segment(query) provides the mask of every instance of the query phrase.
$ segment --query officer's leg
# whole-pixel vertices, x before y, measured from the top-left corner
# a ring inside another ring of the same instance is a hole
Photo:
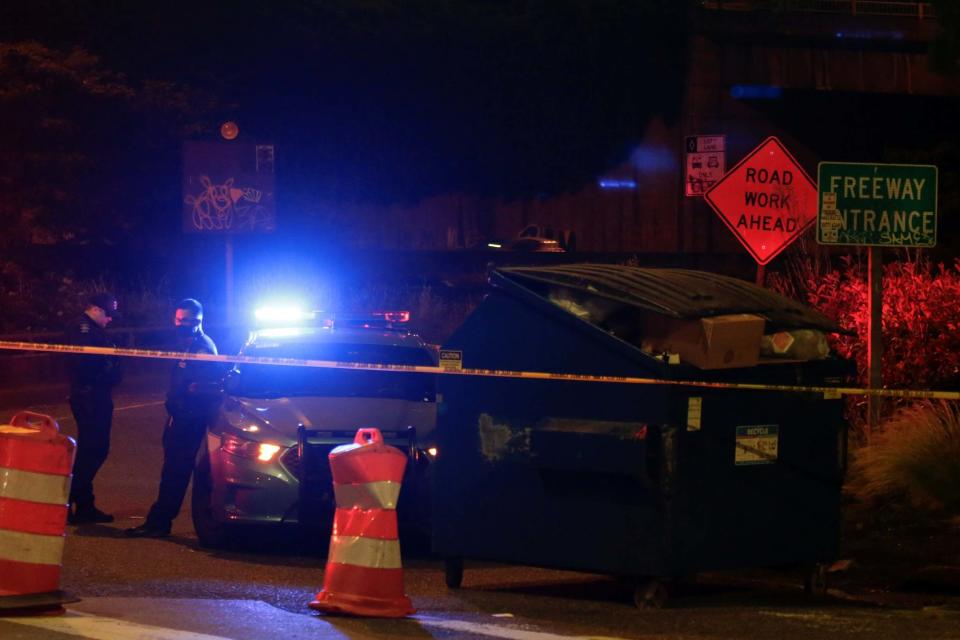
[[[92,483],[95,472],[98,467],[96,448],[96,409],[93,396],[89,394],[73,394],[70,399],[70,406],[77,425],[77,447],[73,469],[73,475],[70,493],[70,501],[77,504],[78,508],[87,508],[93,505],[94,500]]]
[[[169,418],[163,437],[164,459],[158,496],[147,517],[146,524],[151,527],[168,528],[180,510],[193,469],[198,448],[204,434],[206,422],[202,417],[178,417]]]
[[[109,455],[112,422],[113,406],[112,400],[109,394],[102,394],[94,403],[94,420],[88,439],[91,491],[91,501],[93,501],[92,482]]]

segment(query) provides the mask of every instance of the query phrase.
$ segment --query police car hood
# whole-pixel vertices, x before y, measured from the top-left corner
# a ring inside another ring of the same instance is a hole
[[[291,397],[289,398],[263,399],[237,398],[245,421],[259,423],[261,435],[282,441],[287,447],[297,444],[297,431],[300,424],[308,429],[321,430],[351,430],[374,427],[383,430],[403,430],[413,426],[419,440],[434,429],[436,416],[436,405],[432,402],[377,398],[349,397]]]

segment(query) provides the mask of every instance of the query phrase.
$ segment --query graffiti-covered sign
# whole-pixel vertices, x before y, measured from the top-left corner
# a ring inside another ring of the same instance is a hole
[[[817,222],[817,236],[819,244],[906,247],[935,247],[937,238],[937,204],[938,168],[931,165],[915,165],[821,162],[818,168],[819,198],[819,216]]]
[[[231,142],[186,142],[183,149],[183,230],[188,233],[258,233],[275,231],[276,217],[274,195],[274,146]]]

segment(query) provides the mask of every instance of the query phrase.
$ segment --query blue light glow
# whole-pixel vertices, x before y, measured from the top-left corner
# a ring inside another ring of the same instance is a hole
[[[304,335],[310,332],[308,329],[297,327],[279,327],[260,330],[258,333],[258,337],[269,338],[294,337]]]
[[[292,305],[290,306],[268,306],[260,307],[255,310],[254,315],[257,321],[262,324],[282,324],[289,325],[316,319],[316,312],[312,311],[303,311],[301,307]]]
[[[733,85],[730,90],[731,97],[738,99],[778,99],[782,97],[782,88],[777,86],[765,85]]]
[[[648,144],[636,147],[631,153],[630,161],[634,168],[639,171],[645,173],[649,173],[668,172],[676,170],[678,165],[678,160],[676,155],[672,150],[662,146]]]
[[[834,34],[837,39],[850,39],[869,40],[882,39],[903,40],[904,36],[903,32],[897,31],[856,30],[854,31],[839,31]]]
[[[637,184],[635,180],[629,179],[599,179],[599,185],[601,189],[621,189],[632,190],[637,188]]]

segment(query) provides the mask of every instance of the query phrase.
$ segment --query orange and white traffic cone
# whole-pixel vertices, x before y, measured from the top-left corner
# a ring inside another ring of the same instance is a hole
[[[72,438],[60,434],[56,421],[49,416],[31,412],[20,412],[12,418],[10,424],[0,425],[0,616],[52,613],[62,613],[62,604],[77,601],[60,590],[60,575],[72,469],[76,446]]]
[[[379,429],[359,429],[353,444],[336,447],[329,456],[337,505],[322,589],[308,606],[321,612],[377,617],[402,617],[416,612],[404,591],[400,547],[398,537],[396,508],[407,458],[400,450],[385,444]]]

